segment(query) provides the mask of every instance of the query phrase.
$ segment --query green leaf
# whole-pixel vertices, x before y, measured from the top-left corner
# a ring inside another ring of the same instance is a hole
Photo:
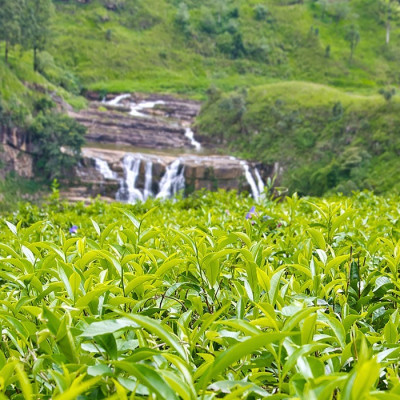
[[[118,357],[118,353],[116,341],[112,333],[108,333],[108,334],[101,335],[97,335],[96,334],[95,339],[98,344],[105,349],[108,355],[111,360],[116,360]]]
[[[235,362],[244,357],[251,356],[256,351],[266,346],[271,343],[280,341],[290,336],[297,335],[297,332],[282,332],[280,333],[266,333],[254,336],[237,344],[220,354],[210,366],[204,371],[203,375],[197,385],[198,389],[204,390],[210,381],[212,379],[216,378],[227,368]]]
[[[325,250],[326,248],[326,243],[323,234],[319,231],[315,229],[311,228],[310,228],[306,231],[308,232],[319,249]]]
[[[133,321],[138,325],[145,329],[154,334],[171,346],[184,360],[188,361],[188,356],[186,351],[181,344],[179,338],[172,332],[168,326],[163,324],[159,321],[155,320],[145,316],[132,314],[123,314],[129,319]]]
[[[141,364],[131,364],[124,361],[114,361],[114,366],[123,370],[136,377],[141,383],[149,388],[149,390],[157,396],[157,399],[174,400],[178,400],[178,398],[174,391],[165,381],[160,375],[159,373],[149,366]]]
[[[75,400],[79,395],[84,393],[98,383],[102,378],[98,377],[93,378],[83,381],[84,377],[82,374],[81,376],[75,379],[72,383],[70,387],[63,393],[55,397],[54,400]]]
[[[140,328],[140,325],[130,319],[126,318],[120,318],[118,319],[113,319],[95,322],[86,327],[80,335],[80,336],[85,337],[94,337],[116,332],[123,329],[128,328],[132,328],[136,329]]]

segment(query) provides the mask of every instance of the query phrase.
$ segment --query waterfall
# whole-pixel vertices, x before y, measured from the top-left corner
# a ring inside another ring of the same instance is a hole
[[[104,103],[111,106],[118,106],[121,101],[131,97],[131,95],[129,94],[122,94],[109,101],[105,100],[103,100]]]
[[[130,203],[134,203],[138,201],[143,201],[144,197],[143,193],[136,187],[136,182],[139,174],[141,161],[140,157],[138,158],[131,154],[129,154],[124,157],[123,162],[124,178],[121,182],[120,188],[117,193],[116,198],[118,201],[122,201]]]
[[[138,117],[148,117],[146,114],[139,112],[145,109],[151,109],[155,107],[155,106],[159,104],[163,104],[166,102],[159,100],[161,101],[145,101],[137,103],[131,103],[130,106],[131,112],[130,110],[130,115]]]
[[[246,179],[251,189],[252,193],[254,199],[257,200],[260,198],[260,192],[259,187],[256,183],[250,170],[250,168],[248,164],[244,161],[241,162],[241,163],[243,167],[245,174]]]
[[[259,192],[259,193],[261,196],[264,192],[265,185],[263,181],[259,172],[258,168],[255,168],[254,171],[257,181],[257,185]]]
[[[179,159],[176,160],[168,165],[165,173],[160,182],[160,190],[156,197],[159,198],[167,198],[171,197],[181,190],[185,189],[184,167]]]
[[[154,196],[152,189],[153,183],[153,161],[145,159],[143,155],[139,154],[127,154],[123,159],[124,178],[120,180],[120,187],[116,195],[116,200],[129,203],[135,203],[138,201],[144,201],[148,198]],[[156,197],[159,198],[169,198],[175,195],[181,190],[185,188],[184,167],[179,159],[177,159],[166,167],[166,170],[159,184],[160,189]],[[137,183],[140,172],[142,161],[145,162],[144,175],[144,188],[140,189],[137,185]]]
[[[165,102],[161,100],[156,101],[142,101],[137,103],[133,102],[129,102],[130,111],[130,115],[138,117],[147,117],[149,116],[141,112],[142,110],[155,108],[154,107],[159,104],[165,104]],[[113,99],[108,101],[104,100],[102,101],[107,105],[116,107],[116,106],[120,105],[121,101],[126,99],[131,98],[131,94],[124,94],[117,96]]]
[[[105,160],[98,158],[94,158],[96,170],[100,172],[102,176],[106,179],[117,179],[117,174],[113,171],[111,169],[109,165]]]
[[[152,197],[153,196],[152,189],[152,171],[153,165],[152,161],[147,161],[145,167],[145,176],[144,193],[144,197],[145,201],[148,197]]]
[[[194,133],[190,127],[187,127],[185,130],[185,135],[190,141],[191,145],[195,147],[195,148],[198,152],[201,148],[201,144],[197,141],[196,141],[194,137]]]

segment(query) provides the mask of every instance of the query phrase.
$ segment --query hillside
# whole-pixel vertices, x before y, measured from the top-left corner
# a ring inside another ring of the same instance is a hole
[[[351,94],[322,85],[297,81],[272,84],[251,88],[248,92],[244,91],[228,93],[215,92],[204,106],[197,123],[199,132],[206,133],[231,150],[248,159],[256,159],[269,164],[279,163],[282,169],[281,183],[295,191],[304,194],[323,195],[328,191],[350,193],[354,190],[370,189],[381,193],[400,189],[396,172],[400,167],[398,153],[400,146],[400,103],[396,97],[386,101],[381,94],[371,95]]]
[[[282,182],[292,190],[305,194],[321,195],[329,191],[349,192],[367,187],[381,193],[391,190],[398,184],[393,177],[398,166],[397,151],[398,102],[396,96],[391,98],[392,89],[399,84],[400,30],[396,13],[388,14],[382,2],[371,0],[330,1],[254,0],[183,1],[173,0],[54,0],[46,42],[38,53],[37,72],[33,72],[33,52],[24,46],[10,47],[8,65],[4,59],[4,42],[0,45],[0,98],[3,111],[0,116],[22,130],[29,130],[48,99],[64,101],[78,109],[86,106],[84,95],[95,91],[100,95],[122,92],[167,93],[206,101],[197,124],[197,133],[212,137],[227,150],[246,158],[269,164],[279,162],[283,169]],[[382,90],[391,97],[386,100],[378,92]]]
[[[66,67],[79,77],[83,86],[90,89],[114,91],[166,91],[193,94],[203,98],[205,90],[212,84],[227,90],[239,86],[249,86],[279,80],[306,80],[354,90],[372,90],[379,86],[398,83],[399,39],[400,31],[393,22],[389,46],[385,42],[385,16],[377,0],[318,1],[256,0],[182,1],[174,0],[104,1],[92,0],[83,5],[71,0],[57,2],[53,26],[54,34],[49,50],[59,65]],[[350,44],[346,39],[353,24],[360,37],[352,62],[350,62]]]

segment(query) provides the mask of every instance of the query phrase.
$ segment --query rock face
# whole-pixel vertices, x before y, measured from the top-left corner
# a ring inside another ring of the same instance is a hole
[[[77,190],[81,197],[88,196],[94,197],[98,195],[123,201],[133,202],[137,200],[143,200],[148,197],[169,197],[173,195],[180,189],[186,194],[202,189],[213,190],[221,189],[232,190],[246,190],[252,193],[257,198],[262,190],[262,179],[257,177],[257,168],[240,159],[227,156],[206,156],[186,154],[174,156],[164,154],[128,153],[121,151],[93,148],[84,148],[81,163],[76,172],[79,187],[71,192],[69,197],[75,197]],[[246,176],[246,167],[250,171],[251,179]],[[253,183],[257,188],[255,193]],[[125,190],[125,197],[121,196]]]
[[[156,149],[170,149],[191,148],[191,142],[185,134],[185,128],[190,125],[200,109],[200,103],[192,101],[183,101],[167,96],[149,96],[129,95],[129,98],[123,99],[115,104],[111,100],[102,102],[95,101],[91,102],[88,109],[77,112],[70,111],[69,115],[87,127],[87,141],[106,144],[127,145],[143,148]],[[132,111],[132,104],[139,105],[140,112]],[[145,105],[154,104],[154,107],[140,108],[140,104]]]
[[[151,197],[171,197],[181,190],[187,194],[199,189],[215,190],[219,189],[248,191],[257,199],[263,191],[263,170],[252,164],[229,156],[209,155],[210,149],[204,151],[201,141],[190,128],[200,109],[200,103],[193,101],[186,101],[167,96],[145,96],[134,94],[109,95],[100,102],[95,93],[87,93],[92,100],[88,108],[79,112],[68,111],[70,115],[88,128],[87,138],[91,145],[83,149],[81,162],[75,173],[77,186],[65,195],[70,198],[81,198],[99,195],[108,198],[131,203]],[[117,149],[126,146],[130,148],[122,151]],[[142,149],[152,149],[147,152]]]
[[[29,153],[29,149],[27,143],[27,139],[24,133],[15,128],[16,129],[9,129],[4,127],[0,127],[0,177],[4,178],[7,173],[13,171],[22,177],[29,178],[33,178],[33,158]]]

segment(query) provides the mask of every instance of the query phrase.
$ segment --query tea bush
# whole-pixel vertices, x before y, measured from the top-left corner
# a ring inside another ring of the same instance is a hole
[[[400,393],[399,376],[399,297],[398,270],[400,261],[399,198],[385,199],[366,192],[347,198],[316,199],[292,197],[280,202],[266,199],[259,204],[233,193],[218,192],[165,202],[153,200],[137,205],[110,205],[97,201],[88,206],[60,203],[55,197],[42,209],[25,203],[17,213],[5,217],[0,234],[0,323],[2,331],[0,358],[0,396],[4,399],[137,399],[258,398],[285,399],[399,399]]]

